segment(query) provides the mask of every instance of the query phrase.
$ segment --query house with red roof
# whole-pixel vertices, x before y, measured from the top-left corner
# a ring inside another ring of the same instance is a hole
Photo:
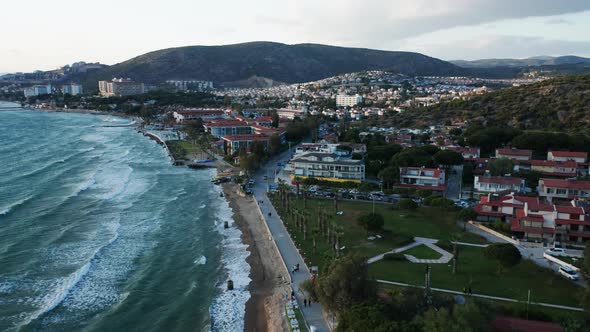
[[[570,160],[565,161],[549,160],[530,160],[530,169],[533,171],[539,172],[546,176],[557,177],[576,177],[578,168],[578,162]]]
[[[438,168],[412,167],[400,167],[400,182],[397,186],[406,187],[410,187],[422,189],[428,189],[438,191],[444,191],[446,188],[445,170]]]
[[[192,121],[200,118],[204,120],[209,119],[221,118],[225,117],[225,111],[222,109],[213,108],[209,109],[196,109],[186,109],[180,110],[173,112],[173,116],[177,123],[183,123],[186,121]]]
[[[559,201],[568,201],[579,198],[590,199],[590,181],[577,180],[573,179],[540,179],[537,189],[539,196],[545,198],[548,202]]]
[[[525,203],[536,204],[540,203],[537,197],[518,196],[513,193],[505,195],[488,193],[488,194],[480,197],[480,201],[475,205],[474,209],[478,215],[477,220],[480,221],[498,221],[497,220],[509,222],[516,216],[516,210],[524,208]]]
[[[443,148],[444,149],[452,151],[459,153],[461,153],[464,159],[471,160],[478,158],[480,158],[480,149],[476,147],[462,147],[452,146],[448,146]]]
[[[584,163],[587,161],[587,157],[588,157],[586,152],[581,152],[561,151],[549,151],[547,154],[547,160],[558,161],[564,162],[567,161],[574,161],[580,163]]]
[[[507,176],[490,176],[488,171],[482,176],[475,176],[473,190],[477,193],[494,193],[510,191],[515,192],[519,192],[524,191],[525,187],[523,178]]]
[[[496,149],[496,158],[506,158],[514,160],[531,160],[532,158],[532,150],[519,149],[513,148],[503,148],[499,149]]]
[[[215,119],[217,120],[206,121],[203,125],[205,131],[209,133],[213,136],[220,138],[227,135],[232,135],[251,134],[252,132],[251,126],[247,122],[234,119]]]

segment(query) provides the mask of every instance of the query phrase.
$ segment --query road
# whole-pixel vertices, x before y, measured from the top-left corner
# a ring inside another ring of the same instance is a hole
[[[291,239],[277,212],[271,203],[266,194],[269,182],[274,182],[274,176],[278,162],[288,160],[291,152],[294,148],[289,151],[284,152],[273,158],[263,167],[258,171],[254,177],[255,183],[252,190],[257,200],[264,202],[259,205],[270,230],[271,234],[288,269],[292,269],[296,264],[300,264],[300,271],[291,274],[292,280],[292,287],[295,292],[299,304],[309,325],[315,327],[316,331],[330,331],[323,315],[323,309],[319,303],[315,303],[308,307],[302,305],[305,297],[303,291],[299,290],[299,286],[303,281],[308,280],[311,276],[309,269],[300,255],[297,248]],[[264,175],[268,176],[268,180],[264,180]]]
[[[460,198],[461,189],[462,173],[462,167],[452,167],[447,170],[447,187],[445,191],[445,197],[452,200],[456,200]]]

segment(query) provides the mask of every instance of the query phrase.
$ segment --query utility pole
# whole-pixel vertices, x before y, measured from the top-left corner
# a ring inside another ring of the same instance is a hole
[[[531,291],[529,288],[528,293],[527,299],[526,316],[527,321],[529,318],[529,313],[530,299]]]
[[[426,267],[425,280],[425,298],[428,305],[431,305],[432,303],[431,291],[430,280],[430,271],[431,269],[429,265],[427,263]]]

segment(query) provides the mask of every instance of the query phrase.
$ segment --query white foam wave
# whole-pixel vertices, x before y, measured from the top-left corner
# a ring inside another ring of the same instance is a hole
[[[238,331],[244,329],[245,306],[251,295],[248,288],[251,281],[249,276],[251,268],[245,259],[250,255],[247,250],[247,245],[243,244],[241,238],[241,232],[237,227],[232,226],[228,229],[223,229],[223,221],[232,219],[233,213],[225,199],[219,199],[219,188],[214,191],[213,205],[218,205],[217,219],[215,224],[216,229],[223,235],[223,239],[222,243],[223,247],[222,262],[227,273],[227,278],[232,280],[235,288],[231,291],[226,290],[226,280],[222,281],[219,286],[219,293],[214,299],[210,308],[210,312],[212,324],[212,330],[217,331]]]
[[[201,256],[194,261],[194,264],[199,265],[205,265],[207,261],[207,258],[206,257],[202,255],[203,256]]]
[[[34,197],[34,195],[30,195],[26,197],[5,207],[1,208],[0,209],[0,215],[6,215],[16,207],[17,207],[25,203],[30,200]]]

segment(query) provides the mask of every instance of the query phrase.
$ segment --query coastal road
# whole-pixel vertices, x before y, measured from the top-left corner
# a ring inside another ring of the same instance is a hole
[[[304,308],[303,303],[305,296],[302,290],[299,290],[299,286],[303,281],[308,280],[311,276],[309,269],[306,265],[279,216],[277,212],[270,202],[266,194],[268,186],[267,180],[263,180],[265,175],[269,176],[268,182],[274,182],[274,176],[278,162],[288,160],[291,152],[294,148],[290,150],[280,154],[271,160],[262,168],[257,173],[254,177],[255,184],[252,189],[257,201],[262,201],[263,203],[259,205],[272,236],[287,267],[290,271],[297,264],[301,265],[299,272],[291,273],[292,283],[292,287],[295,292],[297,300],[308,324],[316,329],[316,331],[330,331],[323,315],[323,309],[319,303],[314,303],[310,306]]]

